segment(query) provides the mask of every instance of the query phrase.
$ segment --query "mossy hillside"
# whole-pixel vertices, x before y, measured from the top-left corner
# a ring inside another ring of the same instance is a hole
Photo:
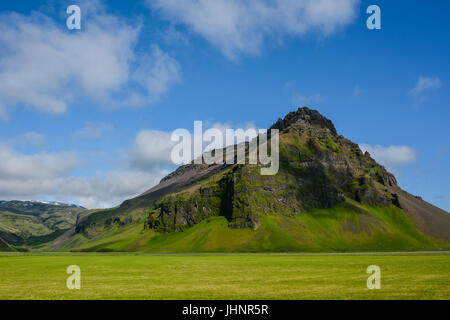
[[[7,242],[0,238],[0,251],[2,252],[13,251],[13,250],[9,245]]]
[[[0,250],[9,250],[13,248],[23,251],[26,251],[45,242],[51,241],[61,235],[75,224],[77,214],[84,211],[84,208],[71,205],[45,203],[26,201],[14,201],[0,201],[0,242],[5,243],[0,248]]]
[[[67,237],[55,247],[75,250],[190,251],[352,251],[431,250],[449,246],[419,232],[407,213],[401,208],[396,192],[402,192],[393,176],[354,143],[338,134],[331,122],[312,110],[302,108],[279,120],[273,127],[280,129],[280,168],[276,175],[266,176],[260,175],[260,167],[256,165],[238,165],[215,167],[212,175],[202,175],[208,165],[185,165],[162,180],[160,185],[142,196],[124,202],[121,206],[109,210],[93,211],[79,217],[74,235]],[[174,185],[177,189],[164,189]]]
[[[342,146],[337,148],[338,143],[311,143],[310,138],[288,132],[281,135],[280,154],[281,164],[279,174],[272,176],[261,176],[257,165],[238,165],[182,190],[168,195],[155,202],[151,207],[126,214],[135,216],[128,223],[124,223],[126,215],[116,215],[118,208],[88,213],[91,217],[104,222],[91,224],[69,247],[76,250],[137,251],[297,251],[397,250],[405,250],[438,248],[433,241],[418,233],[410,221],[395,222],[402,217],[407,219],[406,214],[398,208],[393,209],[389,200],[391,195],[385,192],[379,178],[387,172],[364,154],[355,150],[353,145],[339,137],[334,137]],[[344,171],[329,166],[321,165],[319,159],[326,159],[340,157],[343,163],[365,163],[357,170],[353,170],[353,175],[348,173],[348,165]],[[375,206],[367,207],[374,198],[363,198],[369,191],[381,199],[379,209]],[[322,144],[325,148],[317,152],[317,144]]]
[[[387,207],[374,207],[360,204],[352,200],[348,200],[331,209],[314,209],[306,213],[290,216],[275,214],[265,214],[261,216],[261,224],[257,230],[249,228],[230,228],[228,220],[222,216],[209,217],[192,227],[179,232],[164,233],[144,229],[143,222],[124,226],[118,226],[107,231],[100,237],[88,238],[78,233],[71,243],[65,245],[64,250],[79,251],[107,251],[170,252],[346,252],[369,251],[404,251],[449,249],[449,245],[428,237],[417,230],[403,210],[393,206]]]
[[[178,232],[190,227],[209,217],[224,216],[229,222],[231,228],[249,228],[257,229],[260,224],[260,217],[265,214],[278,214],[290,216],[316,208],[331,208],[347,198],[368,204],[389,206],[394,201],[383,185],[384,180],[379,177],[389,174],[368,155],[363,155],[359,148],[343,137],[333,135],[326,130],[295,130],[291,128],[280,135],[280,170],[275,176],[263,176],[259,174],[260,167],[253,165],[235,165],[230,169],[186,191],[171,194],[159,200],[146,210],[146,228],[161,232]]]

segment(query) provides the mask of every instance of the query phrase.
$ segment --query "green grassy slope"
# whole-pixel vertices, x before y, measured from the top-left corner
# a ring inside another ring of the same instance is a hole
[[[341,255],[257,254],[169,254],[165,255],[153,254],[96,254],[0,254],[0,299],[435,299],[450,299],[450,254],[388,254]],[[68,290],[66,286],[66,268],[70,265],[78,265],[81,269],[81,290]],[[368,276],[366,270],[369,265],[378,265],[381,270],[381,290],[368,290],[366,284]]]
[[[9,245],[9,247],[14,247],[20,250],[27,250],[30,248],[55,239],[75,224],[77,214],[85,210],[84,209],[67,205],[54,205],[34,202],[18,201],[2,201],[0,204],[0,238]],[[4,251],[8,248],[0,244],[0,251]]]
[[[9,251],[13,251],[13,250],[9,245],[7,242],[0,238],[0,251],[5,252]]]
[[[266,215],[262,217],[262,224],[256,231],[249,228],[237,229],[229,228],[227,220],[223,217],[212,217],[182,232],[160,233],[150,230],[144,230],[142,222],[124,226],[116,226],[91,238],[78,234],[68,240],[54,243],[42,249],[50,250],[56,247],[60,250],[83,251],[129,251],[152,252],[299,252],[396,251],[435,250],[450,248],[448,244],[431,238],[418,231],[405,213],[397,207],[371,207],[349,200],[331,209],[315,209],[307,213],[289,217],[281,215]]]

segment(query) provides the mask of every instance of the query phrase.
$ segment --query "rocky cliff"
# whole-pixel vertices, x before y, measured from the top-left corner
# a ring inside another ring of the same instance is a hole
[[[331,208],[348,198],[364,204],[384,206],[399,205],[397,198],[386,188],[396,186],[395,177],[378,164],[367,152],[363,154],[358,145],[338,134],[332,122],[310,108],[302,108],[290,113],[283,119],[279,119],[270,129],[280,129],[280,170],[275,176],[260,176],[257,165],[235,165],[225,169],[201,185],[168,195],[157,201],[145,212],[148,216],[145,227],[162,232],[182,231],[211,216],[223,216],[228,219],[230,228],[247,228],[258,229],[261,215],[268,214],[294,215],[303,213],[314,208]],[[164,183],[186,173],[186,167],[163,179]],[[187,170],[192,174],[195,164]]]
[[[189,164],[181,167],[163,179],[159,184],[135,198],[124,201],[120,206],[110,209],[85,211],[78,215],[75,227],[46,246],[45,250],[179,252],[237,252],[322,251],[371,251],[434,250],[450,248],[450,214],[401,189],[397,184],[395,177],[373,159],[368,152],[363,153],[358,145],[338,134],[332,122],[316,111],[308,108],[300,108],[275,122],[270,128],[280,130],[279,158],[280,164],[278,174],[270,176],[261,175],[259,165]]]

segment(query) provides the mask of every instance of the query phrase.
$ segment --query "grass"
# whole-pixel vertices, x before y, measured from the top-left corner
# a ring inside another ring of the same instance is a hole
[[[450,299],[450,253],[437,253],[395,254],[323,254],[317,255],[295,254],[108,254],[91,253],[73,254],[30,254],[0,253],[0,299],[269,299]],[[65,271],[68,265],[79,265],[81,269],[81,290],[67,290],[66,285],[67,275]],[[366,268],[374,264],[381,268],[381,290],[368,290],[366,286],[367,277]]]
[[[401,210],[393,206],[384,208],[364,206],[350,201],[330,209],[316,209],[304,214],[289,217],[282,215],[261,215],[262,224],[257,230],[229,228],[227,220],[223,217],[211,217],[192,227],[181,232],[159,233],[152,230],[144,230],[143,222],[113,228],[92,238],[77,234],[66,243],[59,243],[54,247],[46,246],[39,248],[43,251],[135,252],[237,252],[356,252],[365,251],[370,252],[436,250],[450,250],[449,243],[429,238],[417,230],[407,215]]]
[[[39,218],[31,215],[23,214],[17,214],[9,212],[0,212],[0,230],[20,235],[20,234],[25,233],[36,235],[36,236],[49,234],[53,231],[47,226],[42,223]]]

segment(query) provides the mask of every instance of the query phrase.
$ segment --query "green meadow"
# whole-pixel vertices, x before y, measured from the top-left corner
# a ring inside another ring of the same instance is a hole
[[[450,254],[446,252],[426,253],[296,254],[172,254],[92,253],[0,253],[0,299],[450,299]],[[78,265],[81,269],[81,290],[68,290],[66,286],[66,268],[70,265]],[[369,275],[365,271],[369,265],[378,265],[381,270],[381,290],[367,290],[366,282]]]

